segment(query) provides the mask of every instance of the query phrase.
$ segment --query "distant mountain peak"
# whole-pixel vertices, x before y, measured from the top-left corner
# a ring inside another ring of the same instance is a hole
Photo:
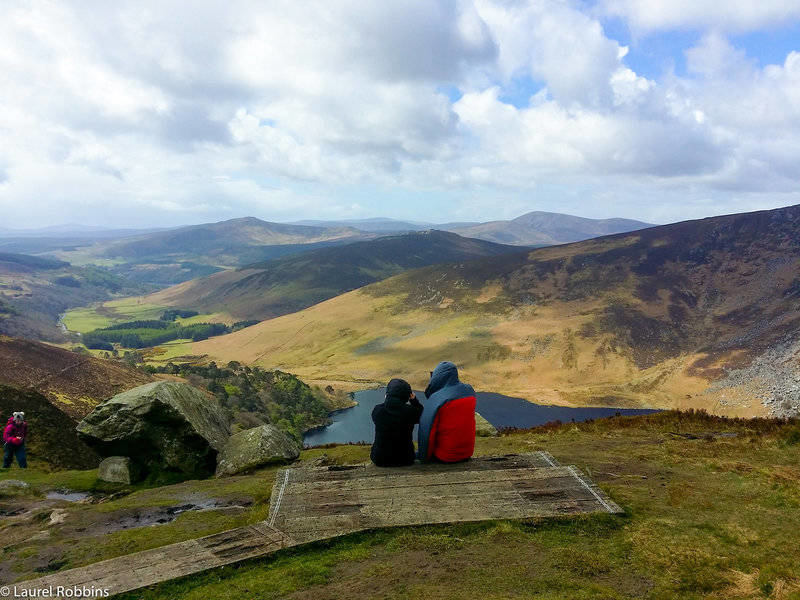
[[[527,246],[556,245],[575,242],[597,237],[632,231],[652,227],[652,224],[634,220],[617,218],[609,219],[593,219],[564,214],[541,211],[533,211],[507,221],[496,221],[465,227],[454,227],[449,230],[464,236],[493,241],[499,243]]]

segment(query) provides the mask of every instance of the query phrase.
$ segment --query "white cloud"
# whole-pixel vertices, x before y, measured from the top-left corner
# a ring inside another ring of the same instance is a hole
[[[723,3],[713,0],[601,0],[600,6],[605,13],[624,17],[634,29],[645,31],[664,29],[689,28],[709,28],[722,31],[740,32],[781,25],[787,22],[800,20],[800,0],[728,0]]]
[[[599,23],[564,2],[549,0],[535,0],[531,2],[494,2],[490,0],[478,0],[476,4],[480,15],[487,23],[499,46],[498,66],[506,79],[521,74],[527,74],[546,83],[549,92],[558,100],[565,103],[604,104],[610,100],[609,76],[620,66],[621,49],[618,43],[605,37]]]
[[[408,0],[401,2],[311,2],[230,0],[223,11],[217,2],[160,1],[70,3],[11,1],[0,23],[0,212],[21,227],[43,220],[149,224],[208,220],[250,214],[273,219],[307,216],[370,216],[381,213],[420,219],[485,218],[525,207],[666,220],[660,207],[645,210],[630,189],[669,205],[675,219],[723,203],[785,204],[797,199],[795,166],[800,159],[800,52],[790,52],[783,64],[760,67],[719,31],[773,24],[796,15],[792,4],[782,13],[768,2],[749,12],[737,2],[692,49],[686,49],[688,75],[646,79],[627,64],[627,48],[606,36],[598,20],[578,0]],[[649,17],[635,3],[609,1],[603,7],[623,15],[636,28],[703,26],[710,9],[701,1],[679,24],[671,5],[656,3]],[[507,95],[512,89],[530,90],[530,101],[508,102]],[[619,200],[618,208],[604,199],[608,193]],[[384,209],[382,196],[394,198]]]

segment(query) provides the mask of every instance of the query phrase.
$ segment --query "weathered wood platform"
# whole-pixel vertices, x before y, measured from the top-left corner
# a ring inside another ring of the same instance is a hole
[[[547,452],[478,458],[463,463],[417,465],[405,468],[383,469],[372,465],[290,468],[279,471],[275,479],[267,521],[205,537],[112,559],[12,585],[19,597],[27,590],[52,589],[53,598],[68,597],[58,589],[81,587],[108,590],[113,595],[247,559],[266,555],[283,548],[372,528],[499,519],[522,519],[596,512],[618,513],[622,510],[573,466],[562,466]]]
[[[402,468],[382,469],[371,465],[286,469],[278,472],[271,498],[269,524],[284,532],[299,544],[374,528],[501,519],[522,519],[594,512],[621,512],[620,508],[573,466],[560,466],[547,452],[538,453],[474,459],[465,463],[418,465]]]

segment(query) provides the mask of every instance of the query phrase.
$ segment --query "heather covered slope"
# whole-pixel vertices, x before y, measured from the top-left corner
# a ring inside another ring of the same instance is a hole
[[[23,389],[35,390],[43,395],[58,409],[76,421],[88,414],[96,405],[122,391],[153,381],[150,375],[115,361],[103,360],[37,342],[0,336],[0,383]]]
[[[380,238],[317,250],[249,266],[238,271],[228,271],[184,283],[151,295],[147,301],[154,304],[176,306],[206,312],[226,312],[239,319],[265,319],[297,311],[327,299],[413,268],[439,263],[462,261],[483,257],[519,252],[519,248],[461,237],[452,233],[433,230]]]
[[[422,384],[433,365],[444,358],[456,361],[476,388],[519,395],[535,401],[588,405],[703,407],[724,414],[747,415],[796,410],[800,405],[797,392],[800,319],[800,206],[783,209],[691,221],[557,247],[411,271],[234,334],[195,344],[192,352],[223,361],[232,359],[289,368],[307,380],[373,383],[401,373],[416,385]]]

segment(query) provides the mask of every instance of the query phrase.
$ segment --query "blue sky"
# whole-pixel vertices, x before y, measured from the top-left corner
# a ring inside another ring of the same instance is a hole
[[[724,6],[709,0],[427,0],[312,2],[200,1],[188,13],[182,1],[50,2],[10,0],[0,30],[0,227],[36,227],[71,222],[108,226],[180,225],[251,215],[277,221],[385,216],[423,221],[494,220],[542,209],[599,218],[620,216],[661,223],[800,203],[796,166],[800,158],[800,0],[728,0]]]

